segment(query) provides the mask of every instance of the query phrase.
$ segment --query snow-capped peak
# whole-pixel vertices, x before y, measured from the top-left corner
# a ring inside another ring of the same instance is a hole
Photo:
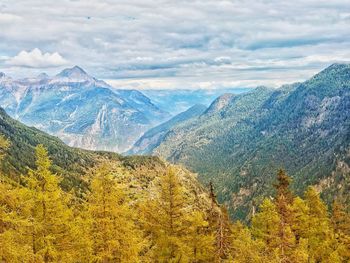
[[[0,73],[0,80],[2,83],[5,82],[12,81],[12,78],[6,75],[5,73],[1,72]]]
[[[45,73],[40,73],[37,77],[37,79],[47,79],[50,77]]]
[[[62,78],[78,79],[82,79],[91,78],[83,69],[78,66],[73,66],[75,67],[65,69],[62,71],[57,75],[55,76]]]

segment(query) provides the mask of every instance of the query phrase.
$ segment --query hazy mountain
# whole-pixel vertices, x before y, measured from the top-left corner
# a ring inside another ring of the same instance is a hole
[[[120,152],[127,150],[147,129],[171,117],[168,113],[160,109],[141,93],[134,90],[114,90],[108,84],[89,75],[79,66],[64,70],[55,76],[51,77],[41,73],[38,77],[18,80],[14,80],[2,74],[0,78],[0,105],[13,117],[28,125],[32,126],[57,136],[69,145],[87,149],[115,151]]]
[[[184,123],[188,120],[192,118],[200,116],[206,109],[208,107],[198,104],[191,107],[184,112],[180,113],[172,118],[170,120],[155,127],[146,132],[134,145],[132,149],[127,154],[141,154],[150,152],[159,145],[159,144],[164,138],[169,130],[175,126]]]
[[[307,185],[314,184],[323,192],[324,197],[330,200],[336,196],[345,197],[345,193],[350,190],[350,65],[334,64],[305,82],[283,86],[277,90],[260,87],[251,92],[238,95],[224,95],[217,99],[200,117],[187,121],[185,125],[176,126],[169,130],[159,146],[151,152],[174,162],[183,164],[200,175],[200,179],[205,183],[213,180],[220,200],[227,203],[236,216],[245,216],[248,208],[252,208],[260,196],[270,194],[272,182],[277,169],[283,167],[293,178],[293,187],[300,193]]]
[[[238,94],[246,92],[252,89],[249,88],[234,88],[230,89],[200,89],[196,90],[184,89],[157,90],[143,90],[142,92],[148,97],[160,108],[174,115],[185,111],[192,106],[198,104],[209,106],[212,101],[216,98],[223,94],[228,93]]]

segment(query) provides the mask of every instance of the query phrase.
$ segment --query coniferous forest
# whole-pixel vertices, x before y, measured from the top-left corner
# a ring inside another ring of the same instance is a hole
[[[302,196],[297,196],[289,188],[291,180],[282,169],[278,172],[274,186],[275,195],[264,199],[248,222],[231,221],[225,208],[217,203],[212,184],[206,195],[208,202],[204,206],[187,192],[178,176],[176,167],[168,166],[165,173],[156,180],[154,190],[143,196],[132,196],[127,188],[120,181],[112,164],[107,162],[101,164],[91,170],[92,176],[85,194],[78,196],[72,191],[68,192],[62,190],[60,186],[60,177],[51,172],[51,162],[47,150],[41,144],[35,148],[35,168],[30,170],[23,177],[22,183],[17,183],[2,174],[0,185],[0,262],[201,262],[350,262],[350,215],[342,204],[336,201],[329,207],[321,199],[317,190],[310,186]],[[7,149],[11,146],[5,138],[1,137],[1,158],[5,157]]]

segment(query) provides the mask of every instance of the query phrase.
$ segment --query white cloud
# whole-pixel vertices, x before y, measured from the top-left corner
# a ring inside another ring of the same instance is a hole
[[[21,17],[17,15],[6,13],[1,13],[0,11],[0,23],[3,25],[12,23],[21,21]]]
[[[230,85],[279,85],[281,80],[290,82],[302,80],[332,63],[341,60],[350,61],[350,9],[349,0],[297,0],[291,1],[269,0],[203,0],[197,1],[173,0],[88,0],[56,0],[54,5],[46,5],[43,0],[3,0],[4,5],[0,6],[0,56],[11,56],[21,50],[26,50],[36,47],[42,50],[58,51],[56,63],[30,62],[24,63],[27,68],[9,67],[0,59],[1,70],[19,76],[41,73],[37,66],[46,67],[45,71],[54,74],[58,69],[51,66],[64,64],[61,60],[69,60],[71,65],[79,65],[98,78],[111,79],[123,85],[174,87],[184,88],[210,85],[215,88]]]
[[[37,68],[41,68],[56,67],[61,66],[67,64],[67,60],[64,59],[60,54],[56,52],[52,53],[43,53],[40,49],[36,48],[28,52],[24,50],[20,52],[15,56],[11,58],[6,61],[6,64],[12,66],[24,67]]]

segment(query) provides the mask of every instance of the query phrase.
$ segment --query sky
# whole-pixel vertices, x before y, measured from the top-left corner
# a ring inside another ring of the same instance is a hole
[[[33,76],[45,71],[50,75],[56,74],[64,68],[78,65],[97,78],[105,80],[116,88],[154,89],[205,88],[213,89],[239,87],[252,87],[262,85],[277,87],[282,84],[305,80],[332,63],[350,62],[350,0],[287,0],[233,0],[229,1],[213,0],[126,0],[97,0],[57,0],[53,1],[25,0],[0,0],[0,71],[17,78]]]

